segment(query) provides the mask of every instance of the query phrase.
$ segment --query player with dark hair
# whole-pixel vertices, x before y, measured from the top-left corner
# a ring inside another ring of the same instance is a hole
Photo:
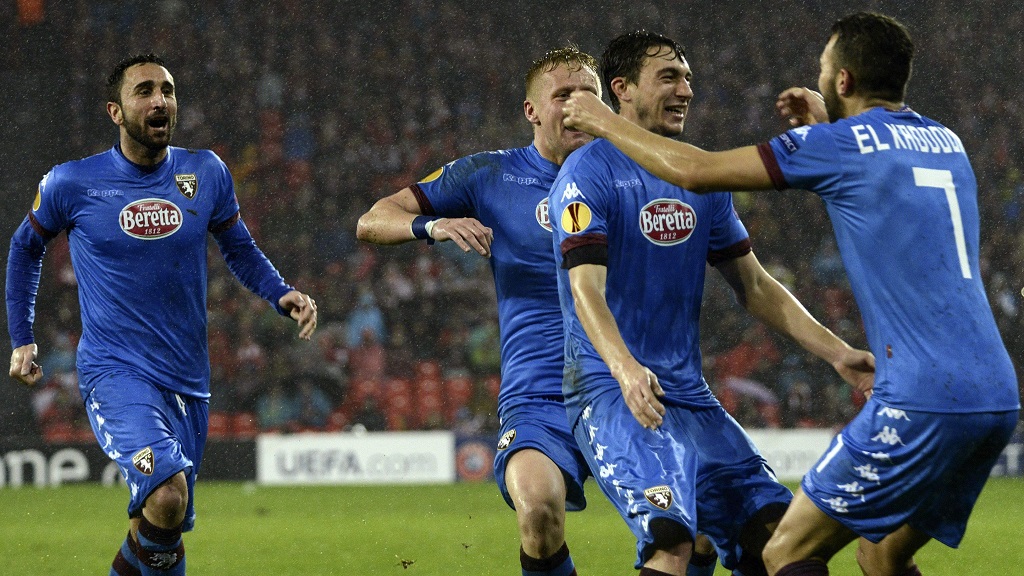
[[[558,278],[566,335],[566,374],[564,392],[574,434],[598,483],[637,537],[637,563],[641,576],[683,575],[698,528],[715,543],[723,565],[748,576],[765,573],[760,552],[793,495],[775,477],[742,428],[723,409],[702,376],[698,326],[706,263],[716,267],[751,314],[829,362],[851,383],[871,373],[871,354],[853,349],[813,319],[794,297],[765,271],[754,256],[746,230],[734,212],[730,193],[699,195],[657,179],[605,141],[597,140],[577,150],[564,164],[548,197],[555,231],[554,246],[560,267]],[[605,87],[619,107],[622,119],[642,130],[669,136],[681,135],[691,97],[691,71],[681,47],[669,37],[639,31],[612,40],[601,61]]]
[[[194,486],[206,443],[210,376],[206,314],[207,232],[213,235],[231,271],[249,289],[298,322],[300,338],[309,340],[317,325],[315,301],[288,285],[256,245],[241,219],[231,176],[223,162],[209,150],[190,150],[169,146],[176,123],[177,106],[175,81],[158,57],[151,54],[124,59],[109,77],[107,112],[121,133],[117,144],[105,153],[54,167],[41,181],[31,210],[12,238],[7,269],[6,299],[12,347],[10,375],[31,387],[43,378],[33,334],[34,308],[46,242],[66,230],[81,302],[82,333],[77,356],[80,389],[97,441],[109,457],[117,463],[131,491],[128,512],[131,528],[112,564],[111,576],[184,575],[186,566],[182,533],[194,528]]]
[[[960,140],[952,130],[911,110],[903,103],[915,48],[905,27],[890,17],[860,12],[836,21],[820,58],[819,94],[799,87],[783,91],[776,106],[795,128],[761,145],[711,153],[650,134],[619,118],[595,97],[576,92],[567,105],[567,124],[604,138],[657,176],[692,190],[800,188],[816,192],[825,202],[877,364],[871,397],[809,473],[763,555],[770,573],[785,576],[828,575],[827,561],[848,543],[859,538],[858,562],[866,575],[919,575],[912,556],[932,538],[952,547],[958,546],[979,493],[1018,421],[1020,402],[1015,371],[998,331],[982,284],[979,263],[979,221],[976,177]]]
[[[561,393],[562,369],[562,331],[547,206],[548,191],[560,165],[571,152],[592,139],[588,135],[563,127],[561,105],[575,89],[601,93],[594,58],[571,46],[548,52],[531,66],[525,77],[524,115],[533,126],[533,144],[524,148],[479,153],[450,162],[420,182],[378,201],[358,222],[357,238],[379,244],[396,244],[417,239],[453,241],[465,251],[473,250],[490,259],[496,287],[501,338],[502,383],[499,395],[500,439],[494,464],[495,476],[504,499],[516,512],[521,543],[521,564],[524,575],[567,575],[576,573],[564,536],[565,510],[582,510],[586,504],[582,485],[589,472],[569,429]]]

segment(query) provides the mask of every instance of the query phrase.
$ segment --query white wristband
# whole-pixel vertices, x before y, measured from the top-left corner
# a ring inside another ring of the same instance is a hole
[[[425,225],[425,230],[427,234],[430,238],[433,238],[432,231],[432,230],[434,226],[438,220],[429,220]]]

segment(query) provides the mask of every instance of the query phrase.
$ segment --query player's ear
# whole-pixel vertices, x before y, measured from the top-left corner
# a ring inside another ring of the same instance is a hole
[[[852,96],[855,90],[855,79],[848,69],[842,68],[836,76],[835,80],[836,84],[836,92],[841,96],[848,97]]]
[[[629,89],[629,84],[625,77],[614,77],[609,84],[609,87],[612,93],[614,93],[619,102],[629,102],[632,100]]]
[[[114,123],[120,126],[123,122],[123,112],[121,106],[116,102],[107,102],[106,109],[108,114]]]
[[[540,125],[540,119],[535,106],[535,104],[528,99],[523,102],[524,110],[524,114],[527,119],[531,124],[536,125]]]

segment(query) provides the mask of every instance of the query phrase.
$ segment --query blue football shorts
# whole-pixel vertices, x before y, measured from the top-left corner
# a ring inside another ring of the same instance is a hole
[[[894,409],[871,398],[856,417],[833,440],[829,449],[803,479],[802,488],[805,494],[826,514],[864,538],[877,543],[905,523],[950,547],[957,547],[965,532],[969,515],[998,457],[1009,441],[1018,419],[1018,411],[986,413],[933,413]]]
[[[566,511],[581,511],[587,506],[583,486],[591,472],[571,432],[564,404],[556,399],[532,399],[508,410],[501,415],[501,425],[494,463],[494,474],[500,491],[507,504],[514,509],[514,505],[506,485],[505,472],[509,460],[517,451],[527,448],[538,450],[555,463],[561,471],[566,485]]]
[[[92,428],[101,448],[118,465],[130,491],[130,499],[127,510],[130,518],[139,516],[146,498],[162,483],[179,472],[184,472],[188,488],[188,503],[182,531],[192,530],[195,520],[194,487],[206,442],[208,419],[208,401],[179,395],[162,389],[135,375],[120,373],[104,377],[85,399],[85,406]]]
[[[652,556],[654,539],[648,527],[654,518],[668,518],[686,527],[693,538],[698,531],[712,539],[724,567],[730,569],[735,567],[742,553],[739,541],[741,530],[756,512],[770,505],[788,505],[792,498],[792,492],[779,482],[744,430],[721,406],[695,409],[667,404],[662,426],[653,431],[643,428],[631,413],[618,389],[609,389],[590,398],[573,430],[595,477],[602,490],[619,512],[637,539],[637,569]]]

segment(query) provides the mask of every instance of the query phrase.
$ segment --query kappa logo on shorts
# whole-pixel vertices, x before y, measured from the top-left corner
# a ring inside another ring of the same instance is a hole
[[[146,447],[135,454],[132,458],[133,465],[139,472],[147,476],[153,475],[154,467],[154,454],[150,447]]]
[[[507,449],[514,440],[516,436],[516,429],[511,429],[502,436],[497,445],[497,450],[503,450]]]
[[[197,195],[198,187],[197,178],[195,174],[176,174],[175,177],[176,184],[180,192],[189,200],[193,199]]]
[[[645,489],[644,494],[648,501],[655,506],[663,510],[667,510],[672,504],[673,498],[671,490],[666,484]]]

